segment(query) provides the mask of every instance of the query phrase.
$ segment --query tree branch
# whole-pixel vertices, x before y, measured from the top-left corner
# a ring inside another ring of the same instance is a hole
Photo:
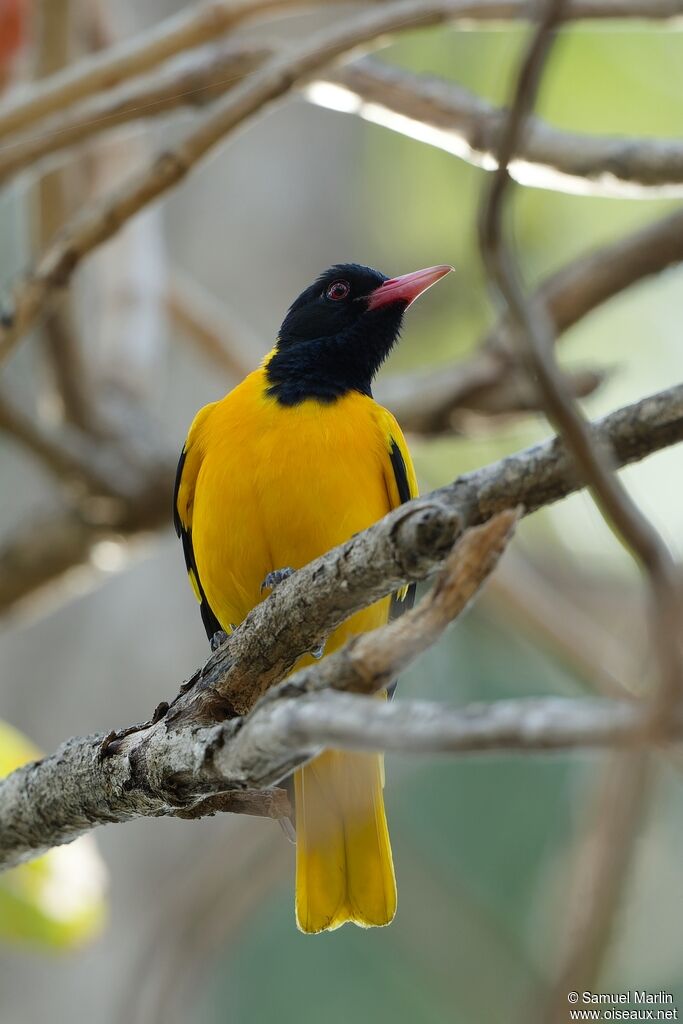
[[[539,410],[538,391],[532,387],[516,354],[509,315],[504,313],[468,360],[409,378],[385,378],[377,392],[381,400],[390,407],[406,430],[418,433],[434,434],[453,431],[459,411],[470,410],[493,415]],[[556,338],[598,307],[634,284],[683,261],[683,211],[677,211],[632,234],[582,255],[544,280],[529,298],[532,305],[544,304],[553,326]],[[585,388],[577,388],[576,376],[568,382],[579,396],[600,382],[600,373],[588,371],[578,380]]]
[[[297,87],[300,82],[359,47],[401,32],[460,20],[483,21],[529,17],[529,8],[525,0],[400,0],[360,14],[311,37],[304,45],[274,58],[216,104],[211,115],[175,147],[159,155],[149,167],[133,177],[113,194],[86,208],[62,230],[37,263],[36,267],[13,288],[12,300],[0,317],[0,361],[6,358],[19,338],[47,311],[57,295],[66,287],[76,269],[88,253],[113,236],[125,222],[180,182],[203,157],[247,119]],[[628,0],[574,0],[566,6],[566,19],[636,16],[667,19],[680,14],[682,0],[649,0],[649,4]]]
[[[226,809],[279,816],[285,809],[284,800],[277,794],[251,793],[274,785],[326,745],[361,750],[388,749],[431,753],[500,749],[554,749],[582,745],[615,745],[652,740],[649,717],[633,702],[547,700],[507,702],[458,710],[422,702],[378,703],[352,693],[332,692],[341,689],[371,694],[387,685],[402,668],[433,643],[464,608],[494,567],[510,537],[518,513],[509,511],[466,533],[453,550],[435,587],[412,612],[380,629],[353,639],[344,649],[294,674],[273,690],[249,714],[217,724],[201,725],[197,719],[178,720],[161,707],[150,724],[107,737],[87,737],[69,741],[52,756],[19,769],[0,783],[0,866],[6,868],[72,839],[95,825],[143,816],[176,815],[191,817]],[[669,733],[677,735],[682,724],[679,716],[670,724]]]
[[[70,150],[92,138],[126,124],[160,116],[183,107],[201,108],[235,87],[248,74],[264,63],[274,52],[272,47],[248,41],[228,44],[219,51],[209,54],[201,50],[198,56],[186,57],[155,77],[143,79],[111,93],[105,92],[89,103],[65,110],[45,124],[39,133],[32,132],[18,136],[0,149],[0,184],[6,181],[26,167],[34,168],[47,157]]]
[[[194,8],[170,17],[154,28],[87,58],[43,80],[18,96],[14,102],[6,102],[0,115],[0,139],[22,130],[84,98],[113,87],[121,82],[150,70],[176,54],[203,44],[234,29],[245,21],[270,11],[300,6],[305,0],[212,0]]]
[[[347,112],[450,152],[460,158],[487,171],[496,170],[496,155],[508,113],[456,84],[434,77],[419,75],[366,58],[307,86],[306,97],[316,104]],[[510,175],[522,185],[595,196],[643,198],[683,196],[683,145],[677,140],[589,135],[559,130],[536,117],[529,119],[525,138],[521,141],[509,166]]]
[[[677,568],[664,542],[632,499],[614,471],[610,449],[597,443],[589,425],[566,388],[555,359],[553,323],[541,302],[533,306],[525,297],[517,264],[503,231],[503,219],[510,192],[508,165],[523,135],[527,116],[533,105],[546,60],[553,42],[553,31],[564,9],[563,0],[547,0],[540,15],[537,29],[519,72],[514,97],[501,139],[498,160],[499,165],[485,194],[480,213],[480,244],[487,271],[506,307],[517,347],[526,366],[529,378],[535,382],[548,419],[563,439],[587,482],[595,502],[615,534],[640,567],[647,581],[651,602],[651,627],[661,680],[662,693],[667,695],[667,706],[683,685],[683,651],[679,639],[683,602]]]
[[[196,720],[172,718],[166,705],[160,705],[150,723],[101,738],[94,747],[92,737],[71,740],[52,757],[19,770],[0,783],[0,865],[15,862],[71,838],[95,824],[139,816],[175,813],[193,817],[220,809],[241,810],[239,803],[216,802],[225,792],[263,789],[283,777],[315,752],[316,741],[297,738],[298,704],[310,700],[311,692],[331,687],[373,693],[390,683],[395,674],[431,644],[463,609],[493,569],[512,534],[518,511],[506,511],[463,537],[452,552],[434,589],[413,611],[373,633],[355,639],[318,665],[303,669],[270,693],[263,706],[248,717],[202,728]],[[259,813],[258,794],[253,794],[245,801],[248,813]],[[267,797],[268,814],[273,812],[273,800]]]
[[[646,710],[634,702],[593,699],[524,699],[472,705],[459,709],[423,701],[374,702],[358,695],[327,693],[269,702],[247,717],[208,727],[167,732],[162,724],[132,735],[111,757],[100,760],[102,734],[70,740],[52,756],[21,768],[0,782],[0,869],[8,868],[68,841],[101,824],[126,822],[139,817],[168,815],[191,818],[226,810],[278,817],[289,813],[284,797],[262,787],[273,785],[326,745],[357,750],[390,750],[415,753],[468,753],[490,751],[540,751],[606,747],[630,747],[637,742],[652,742]],[[680,738],[683,723],[678,719],[671,726],[671,738]]]
[[[423,602],[413,613],[291,677],[245,721],[242,717],[272,685],[285,677],[301,653],[314,648],[348,615],[411,581],[424,578],[440,565],[465,527],[486,522],[498,512],[523,504],[527,513],[580,487],[573,464],[557,438],[459,479],[453,484],[406,504],[363,533],[295,573],[262,602],[184,688],[171,707],[162,706],[154,723],[116,735],[72,740],[53,757],[23,769],[0,784],[0,835],[4,838],[8,864],[69,839],[95,824],[139,816],[182,812],[229,789],[255,789],[275,784],[311,749],[328,741],[323,711],[313,743],[310,704],[323,698],[334,722],[345,722],[346,706],[332,709],[333,694],[311,695],[310,690],[333,681],[330,672],[345,686],[366,691],[385,684],[398,667],[373,660],[374,643],[389,657],[406,655],[409,635],[429,644],[436,632],[425,627]],[[596,438],[612,443],[616,458],[624,464],[683,438],[683,385],[612,414],[593,428]],[[562,738],[531,737],[523,703],[519,705],[519,745],[534,747],[588,742],[617,743],[642,735],[651,718],[648,708],[636,709],[636,720],[623,720],[621,705],[609,705],[616,715],[599,738],[584,731],[603,721],[597,704],[588,708],[587,725],[566,714],[573,706],[564,704],[557,721],[568,723]],[[390,731],[399,724],[399,713],[391,710],[385,726],[380,703],[364,703],[357,706],[362,728],[385,730],[381,745],[391,746]],[[419,723],[411,740],[403,723],[400,742],[416,749],[421,745]],[[451,615],[469,596],[461,587],[460,602],[447,605]],[[421,723],[424,708],[416,707],[411,721]],[[472,741],[472,749],[488,745],[482,737]],[[362,670],[357,660],[358,644],[363,655]],[[378,733],[372,732],[372,746],[379,744]],[[442,744],[468,743],[450,738]],[[453,731],[463,721],[451,719]],[[58,812],[54,793],[62,796]],[[112,755],[100,761],[103,748]],[[508,734],[504,746],[516,743]],[[263,754],[254,772],[258,750]]]
[[[618,478],[609,446],[600,445],[568,391],[555,360],[553,323],[542,302],[532,303],[526,298],[513,247],[507,243],[503,224],[510,193],[509,163],[519,148],[555,38],[555,31],[564,9],[564,0],[547,0],[539,9],[537,25],[519,68],[508,115],[501,136],[497,156],[498,166],[482,203],[479,220],[481,252],[490,278],[506,306],[514,340],[532,381],[536,384],[547,417],[563,438],[576,466],[580,469],[605,520],[640,567],[648,587],[650,602],[650,627],[659,678],[648,713],[654,730],[679,714],[683,679],[683,651],[679,639],[683,605],[678,569],[666,545]],[[598,822],[584,844],[578,875],[589,883],[582,895],[587,898],[586,908],[570,905],[570,941],[564,964],[555,981],[549,1005],[553,1020],[566,1019],[567,981],[571,973],[571,989],[585,990],[597,976],[610,934],[634,844],[639,818],[648,798],[647,758],[631,751],[624,762],[613,763],[603,780]]]

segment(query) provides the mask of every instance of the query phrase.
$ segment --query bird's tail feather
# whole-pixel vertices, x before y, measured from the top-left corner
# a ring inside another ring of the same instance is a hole
[[[297,924],[302,931],[309,933],[335,929],[347,921],[366,927],[386,925],[393,919],[396,909],[396,886],[383,797],[383,755],[326,751],[295,774],[296,831],[297,835],[296,902]]]

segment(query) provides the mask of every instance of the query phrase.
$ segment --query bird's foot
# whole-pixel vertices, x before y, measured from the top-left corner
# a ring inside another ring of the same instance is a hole
[[[319,660],[322,658],[324,653],[325,643],[322,644],[309,652],[314,659]]]
[[[262,594],[267,589],[274,589],[281,583],[293,575],[295,570],[289,567],[285,567],[268,573],[262,583],[260,589]]]
[[[218,630],[213,635],[210,641],[211,650],[214,652],[226,642],[228,638],[228,634],[222,630]]]

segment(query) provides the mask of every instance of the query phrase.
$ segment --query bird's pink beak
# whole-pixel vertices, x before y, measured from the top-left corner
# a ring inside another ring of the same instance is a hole
[[[420,270],[395,278],[387,280],[368,295],[368,309],[376,309],[395,302],[405,302],[407,307],[424,292],[439,280],[455,269],[449,265],[441,265]]]

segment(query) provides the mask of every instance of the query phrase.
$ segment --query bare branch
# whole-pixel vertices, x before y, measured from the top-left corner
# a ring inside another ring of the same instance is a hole
[[[514,343],[509,315],[505,314],[485,337],[470,360],[410,378],[385,378],[378,390],[380,398],[390,406],[406,430],[429,434],[447,432],[457,426],[458,411],[469,410],[494,415],[539,409],[539,396],[519,362]],[[544,304],[557,337],[596,308],[636,283],[683,261],[683,211],[677,211],[632,234],[582,255],[544,280],[529,299],[532,305]],[[579,397],[599,382],[600,374],[588,372],[584,377],[570,379],[568,384]]]
[[[0,139],[25,128],[79,100],[116,85],[122,81],[150,70],[176,54],[207,42],[232,30],[248,19],[270,11],[300,6],[301,0],[211,0],[198,7],[179,13],[146,32],[81,61],[33,86],[23,98],[20,94],[14,102],[5,103],[0,118]]]
[[[173,476],[172,465],[160,463],[149,467],[139,482],[137,493],[130,492],[126,499],[114,498],[86,497],[75,505],[61,511],[52,509],[48,513],[20,525],[0,549],[0,614],[6,613],[29,600],[44,596],[48,585],[67,580],[69,572],[75,568],[88,566],[99,542],[112,539],[119,543],[159,530],[169,521]]]
[[[454,83],[390,67],[368,57],[307,86],[306,96],[312,103],[347,112],[447,151],[480,168],[491,171],[497,167],[496,156],[507,113]],[[522,185],[595,196],[643,198],[683,196],[683,145],[677,140],[590,135],[561,131],[536,118],[529,118],[525,135],[509,165],[509,174]]]
[[[88,208],[65,227],[34,268],[13,290],[12,300],[0,318],[0,360],[5,359],[18,339],[45,313],[87,254],[113,236],[127,220],[179,183],[203,157],[247,119],[296,88],[298,84],[342,56],[372,42],[408,30],[434,26],[460,19],[482,21],[528,17],[529,9],[525,0],[400,0],[360,14],[311,37],[304,45],[273,59],[215,105],[213,113],[178,145],[161,155],[146,169],[129,180],[120,190]],[[682,0],[651,0],[647,5],[630,0],[575,0],[567,6],[566,18],[597,18],[636,15],[655,18],[670,18],[680,14]]]
[[[389,750],[424,754],[496,751],[539,751],[628,746],[636,742],[652,742],[644,709],[632,702],[551,698],[492,702],[458,709],[422,701],[375,702],[360,696],[328,692],[265,704],[248,717],[213,726],[169,732],[161,724],[135,734],[117,751],[103,760],[99,757],[103,735],[71,740],[50,757],[20,769],[0,782],[0,870],[70,841],[96,825],[128,821],[141,816],[194,816],[193,805],[209,814],[222,808],[241,813],[237,794],[254,787],[265,787],[281,779],[324,746],[362,750]],[[278,816],[287,809],[282,798],[265,791],[262,804],[246,799],[251,812]],[[680,736],[682,724],[679,719],[671,728],[672,737]]]
[[[398,671],[433,643],[465,606],[495,565],[516,521],[517,512],[506,512],[464,535],[450,556],[434,589],[414,611],[372,633],[354,640],[319,664],[296,672],[243,717],[205,726],[196,718],[177,719],[161,706],[151,723],[111,736],[69,740],[55,755],[17,770],[0,783],[0,866],[8,867],[76,837],[95,825],[153,815],[195,816],[224,809],[278,815],[284,810],[282,797],[252,794],[234,801],[232,792],[268,789],[326,746],[365,750],[388,749],[433,753],[500,748],[550,749],[575,745],[621,745],[627,740],[652,740],[649,717],[635,704],[626,702],[536,701],[507,702],[458,710],[421,702],[384,704],[332,689],[351,689],[370,694],[387,685]],[[676,718],[666,735],[677,735],[682,723]]]
[[[605,950],[609,947],[623,890],[633,858],[635,841],[651,789],[653,764],[646,750],[613,755],[604,770],[593,799],[586,825],[577,845],[576,862],[570,883],[563,931],[566,937],[561,964],[547,1004],[539,1018],[542,1024],[565,1024],[567,1017],[567,993],[572,990],[585,991],[595,985],[599,976]]]
[[[457,84],[391,67],[371,58],[365,58],[302,87],[309,102],[353,114],[444,149],[486,171],[496,168],[495,154],[506,113]],[[188,54],[160,73],[62,113],[36,132],[25,134],[0,151],[0,182],[56,152],[63,152],[95,135],[131,122],[158,117],[184,107],[201,107],[211,103],[272,57],[275,51],[270,44],[240,40],[212,53]],[[534,117],[529,121],[527,141],[510,165],[510,174],[522,184],[588,195],[622,196],[647,198],[683,195],[683,145],[677,140],[590,135],[561,131]]]
[[[346,617],[364,605],[361,595],[367,591],[369,601],[378,599],[413,579],[420,579],[432,573],[462,527],[483,522],[495,512],[522,504],[527,514],[578,489],[583,485],[561,443],[553,439],[457,479],[454,483],[402,507],[387,519],[295,575],[311,596],[310,602],[289,607],[289,599],[279,602],[294,581],[285,581],[255,614],[268,610],[265,635],[282,638],[282,646],[275,651],[281,663],[292,664],[299,652],[293,653],[287,636],[299,636],[304,650],[311,650]],[[29,596],[37,588],[60,578],[69,568],[87,561],[94,542],[114,534],[120,539],[163,528],[169,523],[173,473],[170,463],[146,470],[148,485],[126,504],[77,511],[24,526],[0,550],[0,613]],[[597,439],[612,446],[617,464],[625,465],[683,440],[683,384],[620,409],[592,425]],[[219,678],[231,661],[220,650],[207,680]],[[257,645],[250,654],[258,672],[268,673],[273,666],[263,660]],[[327,590],[334,580],[340,584],[335,590]]]
[[[563,9],[563,0],[546,0],[538,15],[538,23],[519,69],[512,103],[500,139],[497,168],[480,213],[480,243],[486,267],[507,308],[514,339],[524,359],[530,378],[536,381],[544,409],[582,473],[603,516],[641,568],[648,584],[651,604],[651,632],[661,680],[648,714],[655,728],[677,713],[683,680],[683,649],[679,644],[682,598],[677,568],[663,542],[616,475],[610,450],[599,444],[569,393],[555,360],[553,323],[542,302],[531,304],[524,296],[519,270],[503,232],[504,207],[510,192],[509,161],[517,153],[553,42],[553,34]],[[598,974],[608,942],[646,796],[646,762],[643,755],[632,753],[605,777],[597,827],[589,837],[579,865],[587,905],[570,906],[570,945],[552,991],[550,1006],[553,1020],[565,1019],[568,978],[571,989],[584,990]],[[614,843],[620,848],[615,858]]]
[[[132,122],[158,117],[183,107],[201,108],[236,86],[245,76],[261,65],[273,52],[273,48],[247,41],[228,44],[220,50],[209,54],[202,50],[198,56],[187,57],[161,72],[158,76],[137,81],[112,93],[106,92],[87,104],[65,110],[45,124],[40,131],[20,135],[0,149],[0,184],[24,168],[34,168],[45,158],[56,153],[65,153],[95,136]]]
[[[256,366],[265,352],[263,345],[252,335],[246,325],[237,322],[234,312],[228,313],[224,305],[220,303],[196,282],[176,270],[172,275],[166,301],[168,312],[173,322],[203,354],[224,372],[229,379],[240,380]]]
[[[536,380],[545,411],[550,421],[564,439],[584,477],[599,508],[619,539],[632,554],[646,575],[652,598],[651,622],[659,664],[663,691],[670,695],[677,693],[683,682],[683,651],[680,647],[681,597],[677,571],[668,550],[654,528],[640,511],[615,473],[607,450],[597,444],[589,426],[568,392],[555,360],[553,325],[542,304],[531,306],[524,296],[519,273],[512,254],[503,237],[503,216],[510,183],[507,167],[522,135],[527,115],[532,106],[552,39],[552,31],[562,9],[562,0],[547,0],[539,25],[520,71],[514,98],[502,137],[499,155],[499,166],[486,193],[480,217],[480,230],[482,253],[489,274],[506,304],[517,342],[531,378]]]

